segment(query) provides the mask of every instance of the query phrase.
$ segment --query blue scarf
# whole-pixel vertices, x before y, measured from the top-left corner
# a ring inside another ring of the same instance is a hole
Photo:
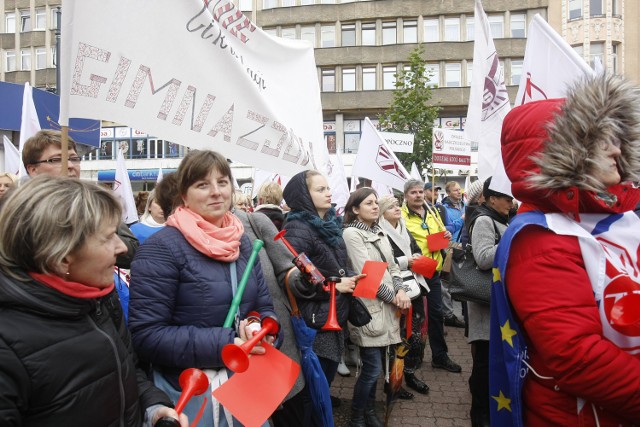
[[[288,212],[287,221],[299,220],[312,226],[319,234],[322,240],[330,246],[335,247],[341,246],[343,241],[342,236],[342,217],[337,216],[335,208],[333,207],[326,212],[324,220],[316,214],[301,210]]]

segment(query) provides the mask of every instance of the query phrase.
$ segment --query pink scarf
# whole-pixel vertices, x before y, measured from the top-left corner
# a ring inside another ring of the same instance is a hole
[[[205,255],[216,260],[226,262],[233,262],[239,258],[240,239],[244,232],[244,227],[238,218],[230,212],[226,212],[223,218],[222,226],[218,227],[207,221],[199,215],[188,208],[184,207],[178,207],[166,222],[166,225],[177,228],[194,248]]]

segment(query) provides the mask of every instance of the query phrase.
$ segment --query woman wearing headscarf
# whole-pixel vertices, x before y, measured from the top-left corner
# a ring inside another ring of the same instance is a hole
[[[64,177],[42,176],[29,180],[9,196],[0,214],[0,424],[4,426],[144,426],[151,426],[164,416],[178,418],[167,395],[155,387],[139,367],[114,286],[113,272],[117,256],[125,252],[127,248],[115,232],[121,217],[121,205],[113,195],[94,184]],[[189,424],[183,414],[180,424],[185,427]]]
[[[424,296],[428,291],[428,286],[423,276],[412,272],[410,268],[413,264],[415,258],[422,255],[421,251],[415,240],[406,228],[398,201],[393,195],[386,195],[379,200],[380,215],[379,225],[386,234],[392,247],[394,259],[397,263],[403,277],[410,277],[419,285],[420,293],[411,299],[412,311],[412,331],[410,339],[410,349],[405,357],[404,370],[404,378],[407,385],[414,390],[422,394],[427,394],[429,390],[428,384],[416,377],[415,372],[422,358],[421,333],[421,327],[425,319]]]
[[[228,344],[242,345],[252,334],[246,329],[248,313],[256,312],[262,317],[276,317],[259,261],[253,267],[236,313],[236,324],[229,327],[223,326],[252,250],[250,242],[239,219],[231,213],[233,189],[233,180],[230,167],[226,159],[215,151],[196,151],[189,152],[182,161],[177,172],[177,186],[181,202],[166,222],[167,226],[153,235],[140,247],[132,264],[129,313],[129,322],[134,344],[142,359],[153,366],[155,383],[169,392],[179,390],[178,377],[183,370],[189,368],[205,369],[214,387],[225,381],[228,375],[221,356],[223,347]],[[204,415],[199,425],[214,426],[218,403],[207,393],[208,402]],[[238,425],[228,411],[219,409],[218,425]],[[203,396],[191,400],[185,410],[187,414],[196,414],[203,400]],[[264,353],[263,345],[257,345],[251,353]],[[274,342],[274,336],[267,336],[267,342]]]
[[[626,303],[640,292],[638,257],[640,221],[633,211],[640,198],[640,191],[635,185],[640,175],[640,89],[619,76],[600,75],[582,80],[570,88],[566,99],[552,99],[533,102],[514,108],[505,118],[502,130],[502,152],[513,195],[523,203],[501,240],[497,251],[491,306],[491,423],[511,416],[528,426],[633,426],[640,420],[640,338],[639,311]],[[520,372],[510,371],[514,364],[501,363],[501,357],[526,362],[515,366]]]

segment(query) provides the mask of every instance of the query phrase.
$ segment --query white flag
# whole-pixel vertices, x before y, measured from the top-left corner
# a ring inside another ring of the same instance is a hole
[[[18,149],[15,146],[8,138],[6,135],[3,135],[4,153],[4,171],[16,175],[18,175],[20,168],[20,166],[22,163]]]
[[[323,118],[313,45],[306,41],[284,39],[270,36],[257,27],[229,0],[210,1],[190,0],[123,1],[119,0],[65,0],[62,28],[64,34],[61,59],[61,124],[67,124],[70,116],[113,120],[192,148],[215,150],[234,161],[289,175],[312,168],[325,173],[329,158],[323,135]]]
[[[161,166],[159,169],[157,178],[156,183],[157,184],[161,182],[163,178],[163,171]]]
[[[404,183],[409,179],[410,175],[394,154],[380,134],[367,117],[364,122],[361,138],[356,157],[352,169],[352,175],[366,178],[399,190],[403,191]]]
[[[508,94],[504,81],[504,72],[499,61],[491,33],[487,17],[484,11],[480,0],[475,1],[475,32],[473,70],[465,132],[466,138],[477,143],[478,147],[478,174],[481,180],[493,175],[496,168],[500,168],[502,161],[500,139],[503,119],[510,110]],[[509,182],[508,188],[496,190],[507,194],[511,193]]]
[[[260,188],[264,183],[269,182],[274,182],[279,184],[283,189],[289,181],[290,177],[280,175],[280,174],[267,171],[258,168],[254,168],[253,174],[253,178],[252,199],[256,197]]]
[[[392,195],[393,197],[393,189],[388,186],[375,181],[372,181],[371,187],[375,190],[378,195],[378,199],[379,199],[387,195]]]
[[[327,177],[329,186],[331,188],[332,198],[332,203],[334,203],[338,215],[344,215],[344,208],[350,195],[349,187],[343,162],[338,149],[335,154],[330,154],[331,167]]]
[[[128,172],[125,162],[122,148],[119,148],[117,154],[116,171],[115,175],[114,192],[121,202],[123,210],[122,219],[127,225],[138,221],[137,211]]]
[[[24,87],[21,120],[19,147],[19,155],[21,159],[22,153],[26,140],[37,133],[41,129],[34,102],[33,101],[32,89],[28,82],[26,82]],[[20,165],[18,176],[21,178],[27,176],[27,172],[21,160]]]
[[[515,104],[519,105],[536,100],[565,97],[568,87],[578,79],[585,76],[591,76],[594,72],[583,59],[538,13],[532,20],[528,28],[528,34],[523,65],[522,76]]]
[[[471,183],[470,176],[471,176],[469,172],[466,177],[465,179],[464,188],[464,195],[465,203],[468,203],[468,191],[470,187]]]
[[[410,176],[415,179],[419,180],[423,180],[423,179],[415,162],[413,162],[411,166]]]
[[[359,178],[355,176],[352,175],[351,177],[350,188],[349,187],[350,192],[353,192],[357,190],[357,186],[359,183]]]

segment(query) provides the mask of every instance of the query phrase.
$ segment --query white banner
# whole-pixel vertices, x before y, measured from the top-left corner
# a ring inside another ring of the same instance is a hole
[[[528,26],[528,34],[523,65],[522,76],[515,104],[520,105],[531,101],[564,97],[569,86],[581,77],[593,75],[593,71],[584,60],[541,16],[536,14]]]
[[[471,167],[471,141],[465,138],[465,132],[447,129],[437,129],[433,128],[433,138],[432,163],[434,168],[439,168],[469,170]]]
[[[19,154],[21,160],[22,153],[26,140],[37,133],[41,129],[35,106],[33,99],[32,89],[28,82],[24,85],[23,98],[19,145]],[[24,165],[20,160],[18,176],[22,178],[28,175]]]
[[[412,178],[420,180],[424,180],[424,179],[421,175],[419,170],[415,162],[413,162],[411,166],[410,175]]]
[[[4,172],[13,174],[18,176],[20,168],[22,163],[18,149],[15,146],[8,138],[6,135],[3,135],[4,155]]]
[[[338,215],[344,215],[344,208],[350,195],[349,187],[344,166],[340,152],[338,149],[335,154],[330,154],[330,159],[331,163],[327,177],[328,182],[332,195],[332,203],[334,203]]]
[[[280,185],[283,189],[289,181],[290,177],[280,175],[280,174],[271,172],[257,168],[254,168],[253,174],[252,195],[252,199],[257,197],[260,187],[264,184],[268,182],[275,182]]]
[[[394,154],[390,149],[383,138],[367,117],[364,121],[361,138],[357,154],[352,167],[352,175],[369,179],[396,189],[403,191],[404,183],[409,179],[410,175]]]
[[[255,26],[231,1],[175,0],[134,1],[104,0],[65,0],[62,27],[63,34],[61,73],[62,92],[60,122],[66,124],[69,116],[111,120],[127,125],[164,139],[193,148],[215,150],[235,161],[289,175],[312,168],[325,172],[329,159],[323,140],[323,126],[319,87],[313,48],[309,42],[271,37]]]
[[[502,161],[500,139],[503,119],[510,110],[508,94],[504,81],[504,72],[499,61],[487,17],[484,11],[480,0],[475,1],[475,32],[473,70],[466,124],[464,133],[467,138],[478,145],[478,177],[483,180],[498,173],[504,174],[504,168]],[[507,188],[496,189],[502,193],[511,194],[509,182]],[[492,188],[495,183],[492,178]]]
[[[128,172],[125,162],[122,148],[118,148],[117,153],[116,167],[114,187],[113,191],[122,204],[122,220],[128,225],[138,221],[137,211]]]
[[[396,152],[409,153],[413,153],[414,138],[414,134],[409,134],[390,132],[380,132],[380,134],[385,140],[388,146],[392,151]]]

